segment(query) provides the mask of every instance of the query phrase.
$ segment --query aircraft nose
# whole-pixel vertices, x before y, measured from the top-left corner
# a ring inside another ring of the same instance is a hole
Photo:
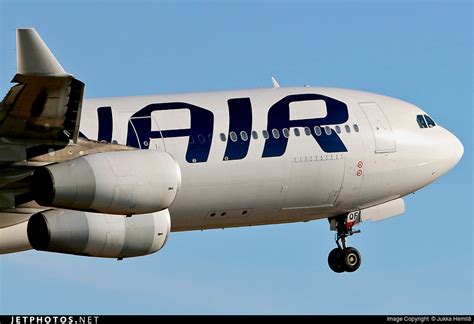
[[[464,148],[461,142],[456,136],[451,133],[450,134],[451,138],[451,142],[452,144],[450,148],[450,157],[449,159],[451,163],[451,167],[453,167],[459,162],[462,157],[464,152]]]
[[[439,127],[429,140],[429,144],[425,148],[426,152],[424,156],[428,158],[428,161],[426,160],[420,165],[427,166],[426,171],[430,173],[433,176],[437,178],[444,174],[456,166],[462,157],[464,152],[464,147],[458,138],[445,128]]]
[[[438,171],[441,175],[452,169],[459,162],[462,157],[464,152],[464,148],[462,144],[458,138],[453,134],[447,130],[443,128],[443,135],[438,138],[439,142],[439,148],[443,153],[439,155],[439,159],[433,159],[438,161],[440,169]],[[435,151],[435,150],[432,146],[432,150]]]

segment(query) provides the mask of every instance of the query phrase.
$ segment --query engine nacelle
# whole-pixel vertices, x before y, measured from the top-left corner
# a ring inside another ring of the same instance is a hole
[[[32,179],[32,189],[35,201],[40,205],[61,208],[124,215],[153,213],[168,208],[174,200],[181,185],[181,174],[179,166],[172,156],[165,152],[154,150],[135,150],[129,151],[108,152],[93,154],[68,161],[49,165],[39,168],[34,172]]]
[[[118,215],[111,215],[69,210],[53,209],[32,215],[27,226],[28,239],[32,247],[36,250],[88,256],[111,258],[120,258],[133,257],[151,254],[160,250],[165,244],[169,235],[171,223],[168,209],[156,213],[140,215],[129,217]]]

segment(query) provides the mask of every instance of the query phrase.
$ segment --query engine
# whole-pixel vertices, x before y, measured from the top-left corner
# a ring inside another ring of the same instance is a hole
[[[54,209],[34,214],[28,222],[27,229],[28,239],[32,247],[36,250],[88,256],[111,258],[122,258],[146,255],[159,251],[166,243],[170,230],[170,215],[167,209],[152,214],[136,215],[129,217],[117,215],[111,215],[69,210]]]
[[[126,215],[151,213],[166,209],[173,203],[181,184],[181,174],[179,166],[172,156],[165,152],[153,150],[136,150],[132,151],[107,152],[88,155],[65,162],[44,166],[34,171],[32,178],[32,190],[34,198],[39,205],[46,206],[86,211],[95,211],[103,213]]]

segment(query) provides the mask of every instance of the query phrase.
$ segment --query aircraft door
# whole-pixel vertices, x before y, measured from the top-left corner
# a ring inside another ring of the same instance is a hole
[[[395,141],[391,127],[388,120],[383,112],[377,104],[373,102],[366,103],[358,103],[367,118],[371,127],[375,142],[375,153],[388,153],[396,151],[396,146]]]

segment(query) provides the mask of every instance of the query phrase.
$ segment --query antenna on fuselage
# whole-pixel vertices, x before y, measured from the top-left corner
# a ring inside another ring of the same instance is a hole
[[[273,88],[279,88],[280,86],[276,79],[272,76],[271,80],[272,79]]]

